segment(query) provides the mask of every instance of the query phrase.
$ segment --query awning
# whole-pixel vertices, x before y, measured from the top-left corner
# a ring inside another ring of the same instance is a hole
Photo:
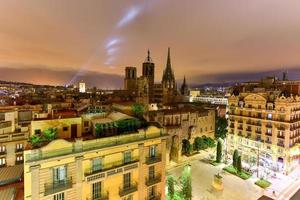
[[[14,187],[10,187],[2,190],[0,190],[0,199],[7,200],[15,200],[16,194],[16,188]]]
[[[0,185],[4,185],[20,181],[21,177],[22,179],[24,169],[23,165],[18,165],[12,166],[0,168]]]

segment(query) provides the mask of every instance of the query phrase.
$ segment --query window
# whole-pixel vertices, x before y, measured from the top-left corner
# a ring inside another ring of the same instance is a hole
[[[7,165],[6,164],[6,159],[4,158],[0,158],[0,167]]]
[[[37,129],[34,131],[35,135],[40,135],[41,134],[41,130],[39,129]]]
[[[16,158],[17,163],[18,162],[23,161],[23,155],[17,155]]]
[[[155,197],[156,191],[156,186],[153,186],[149,188],[148,191],[148,195],[149,199],[151,199]]]
[[[59,193],[54,195],[54,200],[64,200],[65,198],[65,197],[64,193]]]
[[[23,150],[23,144],[21,143],[17,144],[16,145],[16,149],[19,150]]]
[[[101,187],[102,189],[101,184],[101,182],[96,182],[92,184],[92,199],[99,199],[101,196]]]
[[[102,159],[100,158],[94,158],[92,161],[92,171],[95,172],[100,171],[102,168]]]
[[[131,185],[131,173],[127,173],[123,175],[123,188],[129,188]]]
[[[68,127],[63,127],[63,131],[68,131]]]
[[[131,156],[131,151],[127,151],[125,152],[124,153],[124,163],[128,163],[132,161]]]
[[[148,176],[149,174],[149,179],[154,179],[155,177],[155,167],[154,166],[150,166],[149,168],[149,172]]]
[[[150,146],[149,151],[149,157],[155,157],[156,155],[156,147],[157,146],[154,145]]]
[[[267,129],[267,133],[270,134],[272,134],[272,130],[271,129]]]
[[[61,167],[57,167],[53,169],[53,182],[55,183],[60,182],[64,182],[66,180],[67,172],[66,166],[59,166]]]
[[[89,121],[84,121],[84,127],[88,127],[89,125]]]
[[[261,109],[263,107],[260,105],[258,105],[258,109]]]
[[[270,113],[267,114],[267,119],[272,119],[272,114]]]
[[[1,146],[0,147],[0,154],[3,153],[7,152],[6,151],[6,147],[3,145]]]
[[[124,200],[132,200],[133,198],[133,196],[131,195],[129,195],[121,199]]]

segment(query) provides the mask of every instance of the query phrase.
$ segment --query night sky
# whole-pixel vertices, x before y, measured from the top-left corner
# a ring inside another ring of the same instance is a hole
[[[176,78],[180,83],[185,74],[189,84],[195,84],[209,82],[216,82],[237,81],[258,78],[263,74],[272,74],[285,70],[291,71],[290,78],[300,79],[299,73],[300,69],[300,1],[294,0],[253,0],[249,1],[239,0],[150,0],[144,1],[110,0],[1,0],[0,5],[0,79],[43,84],[63,85],[75,83],[81,79],[85,80],[89,86],[97,86],[103,88],[122,88],[123,82],[124,66],[134,66],[138,68],[138,74],[141,74],[141,65],[145,58],[148,47],[156,66],[156,81],[160,81],[166,63],[167,47],[171,47],[171,59]]]

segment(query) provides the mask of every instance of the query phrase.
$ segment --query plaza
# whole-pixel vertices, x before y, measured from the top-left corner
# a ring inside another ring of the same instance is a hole
[[[189,162],[191,166],[192,180],[192,189],[193,199],[198,200],[229,200],[256,200],[264,194],[264,190],[254,184],[253,179],[243,180],[240,178],[223,171],[221,167],[217,167],[205,162],[200,158]],[[213,176],[218,173],[223,177],[224,187],[224,191],[215,191],[212,186]],[[184,166],[178,166],[168,171],[168,175],[171,175],[177,178],[180,177]]]

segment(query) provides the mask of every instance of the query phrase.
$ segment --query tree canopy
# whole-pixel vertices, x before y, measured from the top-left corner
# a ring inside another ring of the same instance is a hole
[[[228,124],[226,119],[225,118],[221,118],[219,116],[216,120],[216,125],[215,136],[216,138],[220,138],[225,139],[227,134],[227,126]]]

